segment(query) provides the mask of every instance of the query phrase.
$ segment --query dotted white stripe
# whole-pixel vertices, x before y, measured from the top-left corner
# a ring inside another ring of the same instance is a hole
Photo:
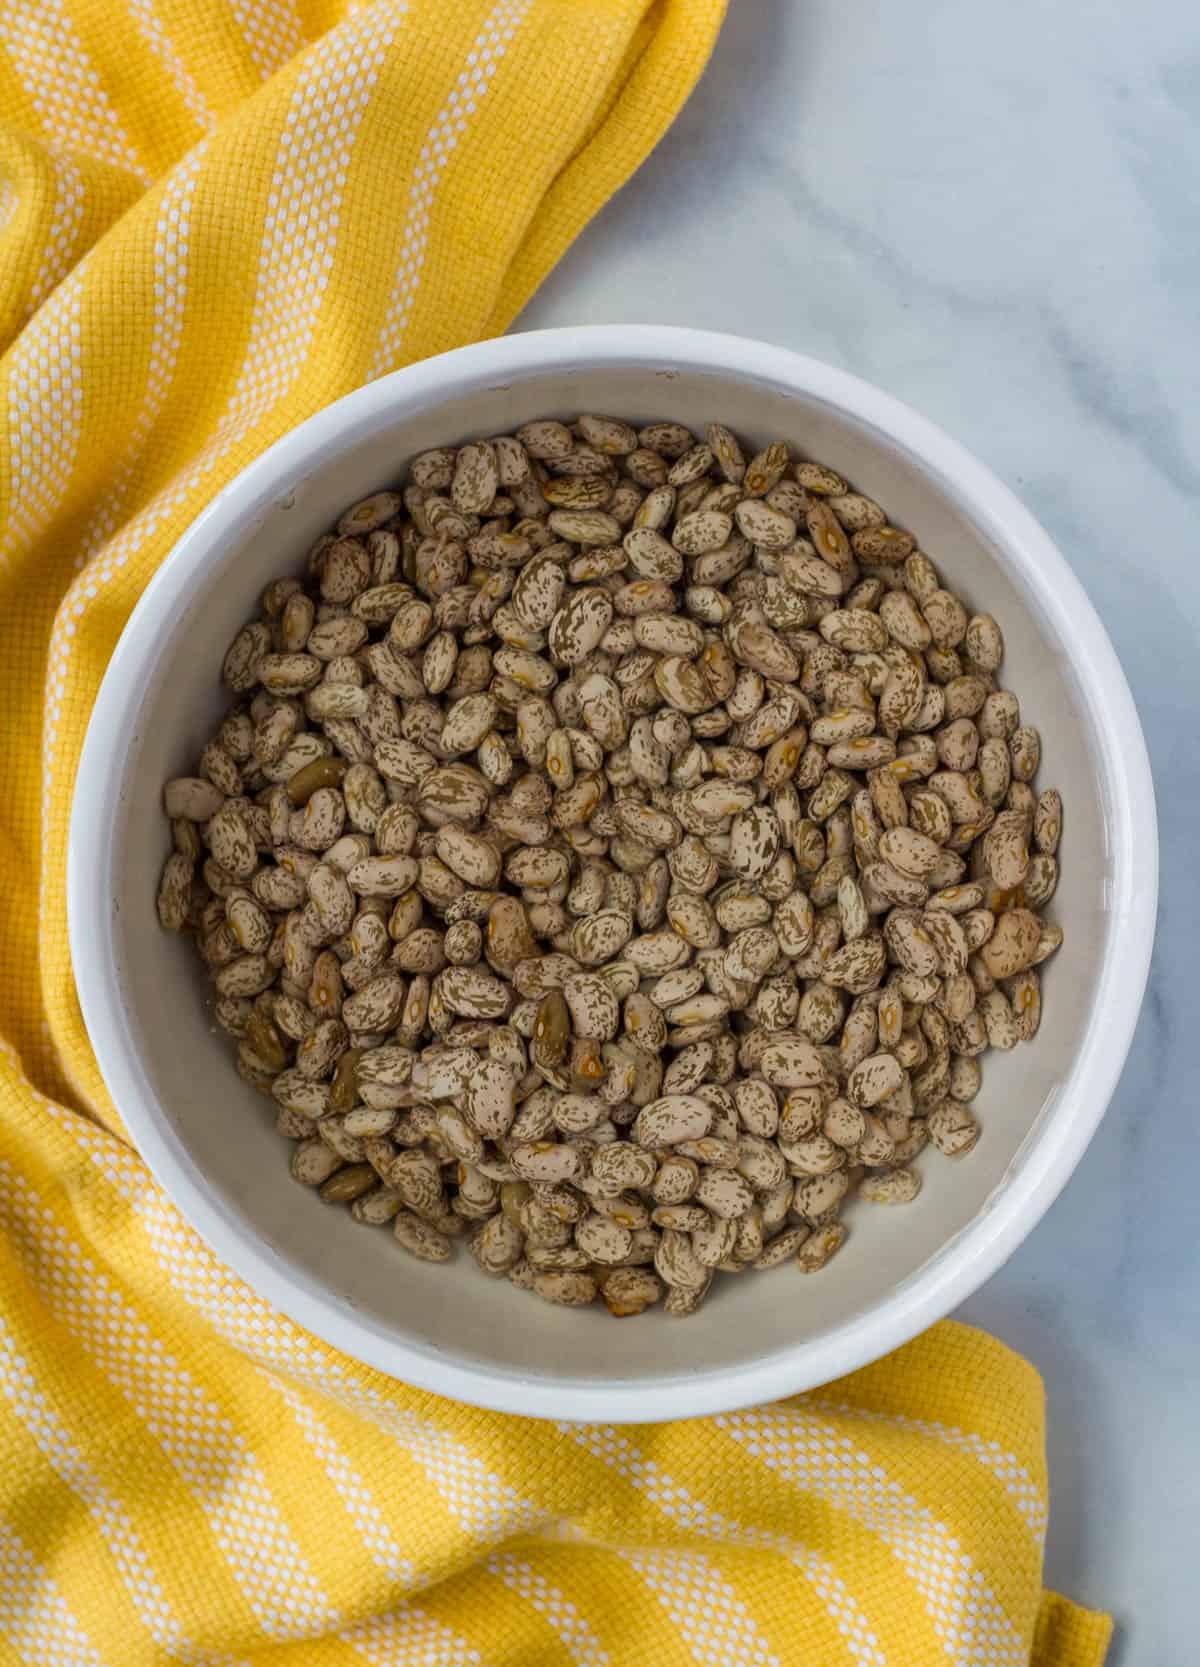
[[[255,1363],[315,1387],[388,1434],[419,1464],[457,1522],[475,1538],[491,1544],[538,1527],[549,1515],[495,1474],[455,1436],[414,1412],[397,1407],[381,1393],[345,1372],[333,1355],[323,1355],[306,1335],[231,1275],[173,1208],[134,1153],[105,1131],[37,1095],[51,1117],[72,1134],[113,1185],[136,1206],[139,1219],[164,1272],[177,1291],[229,1341]]]
[[[495,1543],[531,1529],[544,1520],[547,1514],[490,1471],[484,1463],[455,1437],[432,1422],[383,1401],[372,1414],[422,1469],[462,1528],[479,1543]]]
[[[103,89],[73,21],[62,0],[6,0],[0,11],[0,41],[12,60],[14,68],[52,143],[132,172],[146,184],[151,178],[139,159]]]
[[[271,185],[250,341],[224,423],[232,424],[268,409],[290,388],[307,356],[333,261],[340,221],[339,211],[353,145],[404,8],[388,4],[371,7],[326,36],[305,62],[288,107]]]
[[[0,233],[3,233],[16,210],[19,199],[19,194],[14,181],[9,176],[0,180]]]
[[[296,55],[304,41],[299,15],[288,0],[230,0],[231,9],[248,46],[255,66],[264,81]]]
[[[779,1658],[774,1654],[735,1591],[707,1558],[693,1551],[663,1550],[619,1553],[650,1588],[681,1635],[696,1661],[707,1667],[779,1667]]]
[[[165,1349],[107,1276],[99,1271],[7,1161],[0,1160],[0,1223],[50,1309],[75,1337],[153,1435],[207,1516],[215,1540],[265,1634],[276,1640],[316,1637],[338,1623],[338,1616],[318,1587],[304,1555],[279,1512],[259,1464],[234,1427],[194,1379]]]
[[[809,1581],[833,1621],[853,1658],[864,1667],[885,1667],[886,1658],[878,1639],[857,1601],[826,1558],[791,1539],[754,1526],[743,1525],[727,1517],[698,1498],[651,1460],[645,1458],[629,1437],[611,1426],[562,1423],[556,1426],[619,1475],[636,1485],[666,1517],[687,1533],[723,1542],[767,1549],[787,1557]]]
[[[215,124],[215,116],[176,48],[167,34],[155,8],[154,0],[127,0],[128,7],[139,32],[175,87],[187,109],[199,126],[207,133]]]
[[[859,1419],[871,1423],[891,1424],[932,1438],[966,1453],[992,1472],[1012,1498],[1016,1507],[1027,1523],[1039,1546],[1044,1542],[1048,1524],[1048,1503],[1042,1490],[1019,1459],[995,1440],[935,1421],[927,1421],[836,1402],[810,1396],[808,1404],[843,1417]]]
[[[479,1653],[440,1621],[419,1609],[406,1606],[400,1610],[370,1618],[340,1633],[338,1639],[352,1645],[374,1667],[483,1667]]]
[[[81,283],[87,267],[86,257],[54,292],[34,320],[19,336],[10,353],[9,433],[10,437],[10,490],[7,520],[0,524],[0,567],[16,553],[27,550],[50,518],[70,478],[79,438],[82,412],[79,339]]]
[[[72,265],[83,219],[85,188],[81,171],[69,154],[51,146],[46,148],[53,161],[55,198],[48,238],[39,270],[30,291],[29,310],[30,316],[66,275]]]
[[[9,1329],[0,1320],[0,1391],[6,1396],[13,1414],[24,1426],[56,1474],[82,1499],[115,1563],[132,1604],[157,1647],[173,1659],[198,1667],[247,1667],[224,1653],[214,1654],[194,1644],[186,1636],[165,1595],[127,1511],[116,1496],[93,1471],[38,1386],[31,1367],[19,1351]]]
[[[374,1501],[369,1489],[357,1474],[331,1434],[297,1390],[283,1383],[265,1370],[263,1375],[280,1394],[294,1416],[298,1428],[317,1456],[355,1525],[373,1562],[393,1581],[412,1585],[415,1573],[413,1563],[404,1556]]]
[[[486,1569],[532,1606],[556,1632],[570,1658],[581,1667],[605,1667],[610,1659],[590,1626],[571,1601],[527,1562],[509,1553],[495,1554],[487,1560]]]
[[[368,381],[383,374],[396,364],[419,287],[425,256],[433,203],[448,162],[517,31],[531,9],[532,0],[500,0],[488,16],[467,57],[466,64],[429,131],[414,170],[402,240],[400,260],[376,350],[367,371]]]
[[[26,1546],[6,1523],[0,1521],[0,1640],[8,1639],[18,1659],[40,1667],[105,1667],[101,1659],[67,1605],[52,1577],[40,1568]]]
[[[144,447],[163,409],[174,378],[182,336],[189,274],[191,219],[197,184],[208,152],[208,140],[201,140],[173,172],[163,192],[156,221],[151,340],[145,390],[140,410],[122,447],[125,456],[84,533],[76,560],[76,568],[82,568],[114,531],[121,508]],[[67,654],[61,631],[51,645],[48,708],[53,710],[61,696],[61,677],[56,677],[56,658]],[[90,600],[97,592],[86,586],[79,601]]]
[[[888,1477],[886,1471],[847,1438],[801,1407],[763,1409],[719,1416],[715,1421],[744,1449],[793,1484],[822,1499],[865,1528],[878,1534],[914,1581],[947,1657],[962,1667],[1025,1667],[1029,1655],[993,1593],[956,1537],[925,1508]]]
[[[125,444],[124,457],[83,536],[75,566],[83,566],[112,531],[148,437],[163,408],[174,374],[182,335],[188,274],[190,219],[195,189],[207,148],[207,141],[201,141],[173,174],[162,195],[156,224],[155,243],[154,310],[146,388],[141,408]],[[48,860],[50,817],[53,804],[59,731],[66,691],[67,667],[77,627],[85,609],[109,574],[92,573],[76,584],[55,617],[49,644],[43,708],[42,802],[43,859],[39,905],[43,923],[55,906],[59,876]]]

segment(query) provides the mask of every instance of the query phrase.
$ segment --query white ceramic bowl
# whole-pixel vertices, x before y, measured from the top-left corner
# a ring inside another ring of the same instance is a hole
[[[1156,903],[1156,830],[1150,771],[1135,709],[1111,644],[1084,593],[1052,542],[1004,486],[949,438],[897,401],[837,370],[761,343],[679,329],[609,326],[518,335],[458,350],[373,383],[315,416],[247,469],[198,518],[150,585],[121,638],[95,707],[77,782],[68,865],[71,945],[83,1011],[104,1077],[134,1139],[177,1206],[220,1256],[268,1300],[334,1345],[400,1379],[460,1399],[518,1413],[586,1420],[657,1420],[733,1408],[813,1387],[881,1356],[950,1311],[986,1279],[1028,1234],[1070,1176],[1108,1104],[1129,1046],[1147,973]],[[561,1311],[477,1272],[464,1255],[443,1268],[421,1264],[292,1183],[269,1106],[234,1075],[228,1040],[212,1027],[192,946],[158,930],[153,897],[167,846],[161,784],[190,767],[227,703],[217,673],[224,650],[268,579],[290,569],[347,504],[398,477],[410,456],[428,447],[510,430],[532,417],[593,410],[639,419],[722,420],[753,444],[777,437],[839,469],[914,533],[956,591],[1000,619],[1008,646],[1003,676],[1044,738],[1041,781],[1061,788],[1066,807],[1061,883],[1050,911],[1066,928],[1066,944],[1046,969],[1044,1024],[1035,1043],[987,1060],[979,1111],[985,1134],[972,1156],[954,1163],[926,1153],[922,1196],[907,1209],[851,1208],[848,1245],[815,1279],[787,1270],[720,1282],[703,1310],[683,1324],[653,1316],[617,1325],[601,1310]]]

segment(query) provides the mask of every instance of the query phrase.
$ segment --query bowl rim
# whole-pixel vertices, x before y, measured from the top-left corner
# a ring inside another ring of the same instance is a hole
[[[880,1358],[950,1312],[999,1268],[1039,1221],[1073,1173],[1108,1106],[1131,1043],[1150,965],[1158,886],[1158,851],[1153,783],[1144,737],[1126,678],[1105,629],[1077,578],[1046,532],[1012,492],[965,448],[901,401],[843,370],[774,345],[734,335],[665,326],[606,324],[514,334],[452,350],[368,383],[311,416],[249,464],[197,515],[151,579],[122,632],[94,705],[78,766],[68,838],[67,887],[69,942],[82,1014],[104,1081],[139,1151],[188,1224],[253,1290],[331,1346],[415,1387],[502,1412],[571,1420],[648,1421],[729,1411],[821,1385]],[[655,1379],[542,1379],[447,1356],[404,1338],[348,1308],[315,1279],[266,1247],[242,1220],[215,1197],[167,1119],[142,1068],[114,976],[112,889],[113,847],[133,719],[166,625],[204,586],[208,563],[223,545],[264,517],[314,457],[349,450],[376,422],[482,388],[572,366],[582,369],[644,367],[669,375],[680,369],[764,384],[828,404],[890,441],[987,537],[1064,642],[1094,719],[1101,801],[1113,833],[1105,946],[1096,993],[1075,1068],[999,1192],[913,1276],[823,1335],[737,1365]]]

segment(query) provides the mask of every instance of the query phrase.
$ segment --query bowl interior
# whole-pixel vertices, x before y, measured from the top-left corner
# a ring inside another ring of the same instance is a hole
[[[155,647],[130,732],[112,844],[113,945],[128,1034],[173,1153],[239,1237],[252,1235],[299,1295],[372,1331],[379,1364],[397,1339],[428,1356],[420,1377],[436,1388],[439,1361],[552,1384],[680,1382],[679,1412],[686,1410],[687,1380],[750,1365],[863,1318],[881,1298],[917,1278],[1004,1190],[1080,1054],[1108,929],[1110,843],[1091,720],[1065,645],[949,487],[882,432],[817,397],[754,378],[644,365],[540,369],[491,387],[483,377],[433,406],[425,399],[398,399],[389,414],[349,420],[320,456],[290,461],[251,512],[240,516],[197,576],[179,594]],[[972,1156],[956,1162],[926,1153],[920,1199],[904,1209],[853,1206],[848,1245],[818,1278],[802,1278],[792,1269],[720,1282],[704,1308],[685,1324],[613,1324],[603,1312],[554,1310],[505,1283],[483,1279],[465,1256],[441,1268],[415,1263],[381,1229],[370,1233],[289,1179],[286,1144],[272,1129],[272,1109],[234,1074],[229,1040],[212,1024],[204,982],[191,946],[158,930],[153,895],[168,843],[160,806],[163,781],[190,768],[227,706],[218,675],[223,652],[267,580],[301,564],[308,545],[355,499],[398,479],[409,457],[427,447],[509,430],[532,417],[592,409],[634,419],[722,420],[754,445],[782,436],[798,451],[834,466],[917,535],[953,590],[999,619],[1008,645],[1002,676],[1044,739],[1040,784],[1057,784],[1066,802],[1062,881],[1049,913],[1066,927],[1066,942],[1045,978],[1045,1021],[1036,1043],[987,1059],[978,1110],[985,1134]],[[412,1372],[412,1361],[396,1359],[397,1376]]]

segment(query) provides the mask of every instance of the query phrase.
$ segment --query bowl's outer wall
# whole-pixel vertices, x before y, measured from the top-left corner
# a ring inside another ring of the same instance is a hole
[[[947,457],[928,458],[935,431],[849,378],[760,347],[739,372],[725,338],[630,330],[622,352],[605,329],[513,338],[446,357],[362,391],[291,436],[215,502],[173,554],[132,620],[104,687],[80,774],[71,852],[72,940],[86,1018],[107,1080],[136,1140],[194,1224],[239,1271],[311,1329],[397,1375],[464,1398],[531,1412],[639,1418],[674,1416],[800,1389],[874,1356],[942,1313],[1012,1250],[1066,1178],[1112,1090],[1140,998],[1154,904],[1153,807],[1148,797],[1139,837],[1151,839],[1139,870],[1127,848],[1134,833],[1120,771],[1141,744],[1128,699],[1110,652],[1094,614],[1073,599],[1065,566],[1047,576],[1057,608],[1020,569],[1041,533],[981,469],[996,498],[981,504],[979,480],[939,478]],[[702,424],[720,418],[753,445],[784,436],[796,454],[828,462],[914,532],[953,590],[1000,621],[1007,642],[1003,678],[1044,740],[1039,785],[1058,785],[1066,805],[1061,886],[1048,912],[1067,929],[1064,948],[1046,970],[1044,1025],[1035,1045],[988,1057],[978,1109],[985,1137],[966,1161],[922,1155],[923,1194],[905,1210],[852,1207],[848,1245],[817,1279],[787,1270],[720,1284],[702,1311],[683,1326],[652,1319],[615,1328],[602,1312],[551,1309],[505,1283],[483,1279],[464,1253],[448,1268],[413,1262],[381,1231],[369,1233],[292,1182],[270,1105],[234,1075],[229,1040],[213,1024],[192,946],[157,929],[152,898],[169,839],[160,804],[163,780],[189,769],[228,705],[216,671],[267,579],[299,567],[310,544],[354,499],[399,480],[410,457],[428,447],[507,431],[536,416],[587,410]],[[1016,536],[1001,526],[1006,511],[1021,517]],[[1121,1010],[1101,1026],[1101,1000]],[[539,343],[542,362],[519,363]],[[946,442],[950,463],[970,462]]]

